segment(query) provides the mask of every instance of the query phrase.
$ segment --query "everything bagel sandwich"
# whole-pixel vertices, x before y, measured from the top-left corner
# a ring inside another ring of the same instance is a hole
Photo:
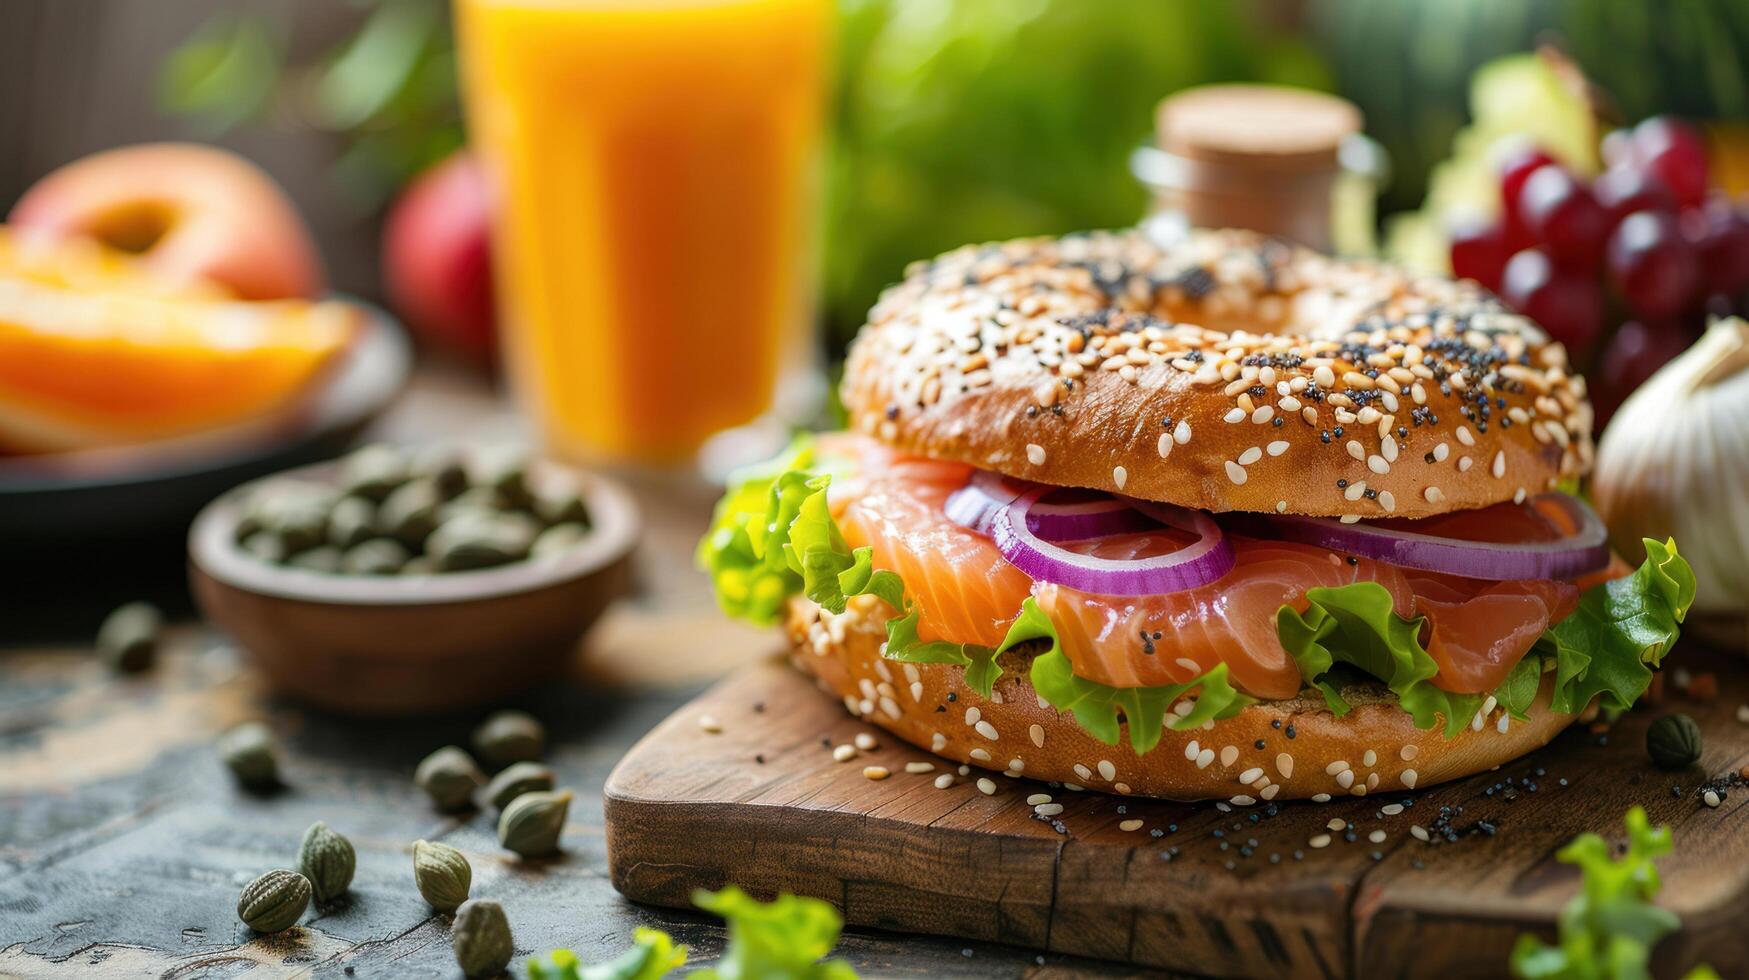
[[[1217,231],[1165,248],[1133,232],[966,247],[917,266],[883,297],[851,349],[841,389],[851,431],[815,437],[731,486],[699,551],[726,612],[758,623],[786,623],[796,663],[856,714],[937,755],[987,769],[1116,793],[1237,803],[1410,789],[1486,769],[1535,749],[1592,706],[1621,711],[1644,693],[1694,597],[1694,577],[1672,542],[1646,541],[1647,561],[1635,570],[1611,556],[1602,524],[1574,491],[1592,462],[1592,409],[1562,347],[1472,283],[1414,277],[1384,265],[1335,260],[1248,233]]]

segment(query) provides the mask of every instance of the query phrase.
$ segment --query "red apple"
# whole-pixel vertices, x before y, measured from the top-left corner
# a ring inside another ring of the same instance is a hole
[[[490,239],[491,198],[484,172],[473,158],[460,151],[416,176],[391,208],[385,223],[383,254],[383,281],[390,303],[415,331],[433,342],[481,361],[489,361],[496,351]]]
[[[156,274],[175,281],[209,280],[227,287],[240,298],[255,300],[319,296],[325,289],[321,260],[308,230],[281,188],[257,166],[228,151],[197,144],[162,143],[128,146],[101,152],[61,167],[34,184],[15,204],[8,221],[55,236],[89,236],[138,256]]]

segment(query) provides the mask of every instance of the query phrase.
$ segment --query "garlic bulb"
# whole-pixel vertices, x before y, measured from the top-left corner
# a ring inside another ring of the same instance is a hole
[[[1595,508],[1608,525],[1615,548],[1636,563],[1644,557],[1640,539],[1673,537],[1698,578],[1696,613],[1735,616],[1749,611],[1749,322],[1734,318],[1715,322],[1694,346],[1658,371],[1626,401],[1608,425],[1598,449],[1592,486]]]

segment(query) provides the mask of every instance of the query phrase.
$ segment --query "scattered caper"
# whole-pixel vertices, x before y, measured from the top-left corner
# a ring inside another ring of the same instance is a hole
[[[571,551],[590,535],[583,525],[575,523],[556,524],[542,532],[536,539],[530,550],[530,557],[537,559],[550,558]]]
[[[340,484],[347,493],[361,496],[374,501],[381,501],[408,478],[408,460],[398,449],[382,444],[371,444],[354,451],[341,464]]]
[[[150,667],[157,653],[163,622],[162,616],[158,609],[149,603],[136,601],[124,605],[111,612],[101,625],[97,636],[96,645],[102,660],[115,670],[131,673],[140,671]]]
[[[458,911],[451,929],[452,947],[458,963],[466,978],[494,977],[504,971],[514,954],[514,942],[506,916],[499,903],[484,898],[466,902]]]
[[[531,507],[536,516],[549,525],[576,524],[587,530],[592,519],[586,502],[572,485],[544,487],[534,495]]]
[[[514,506],[524,506],[530,501],[531,495],[528,480],[528,456],[527,451],[517,447],[492,447],[476,453],[471,470],[472,483],[476,487],[490,488]]]
[[[326,902],[338,897],[346,891],[353,878],[356,865],[356,852],[350,841],[330,828],[321,820],[308,827],[302,840],[299,853],[299,870],[309,882],[317,902]]]
[[[466,468],[458,454],[450,448],[434,446],[420,449],[413,454],[410,466],[411,473],[415,476],[430,481],[445,501],[451,499],[468,489],[470,481]]]
[[[1646,746],[1649,756],[1657,767],[1668,770],[1680,770],[1693,765],[1700,757],[1702,750],[1702,738],[1698,725],[1689,715],[1674,713],[1656,719],[1647,729]]]
[[[554,773],[549,767],[536,762],[519,762],[506,767],[493,778],[484,791],[485,799],[493,806],[501,810],[513,800],[526,793],[551,790],[555,783]]]
[[[277,869],[259,876],[243,890],[238,901],[237,914],[244,924],[257,932],[270,933],[283,931],[296,923],[307,907],[312,894],[312,884],[302,875],[291,870]]]
[[[331,487],[300,480],[290,480],[265,485],[254,495],[251,513],[264,532],[270,532],[281,538],[287,556],[317,545],[326,540],[328,519],[338,495]]]
[[[446,811],[460,809],[470,804],[472,794],[486,778],[466,752],[455,746],[446,746],[432,752],[418,766],[415,773],[415,783],[428,794],[439,809]]]
[[[226,731],[218,740],[218,750],[221,757],[241,785],[255,792],[270,790],[279,784],[278,761],[271,732],[260,722],[247,722]]]
[[[532,791],[514,797],[499,816],[498,833],[501,845],[523,857],[540,857],[557,851],[572,795],[569,791]]]
[[[414,879],[417,889],[431,906],[441,912],[452,912],[467,900],[471,885],[471,866],[459,850],[442,843],[420,840],[413,844]]]
[[[495,769],[517,762],[538,760],[544,748],[545,732],[540,722],[527,713],[505,709],[490,716],[473,732],[472,743],[478,757]]]

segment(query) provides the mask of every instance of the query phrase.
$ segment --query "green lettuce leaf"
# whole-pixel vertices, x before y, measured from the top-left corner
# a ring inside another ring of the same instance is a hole
[[[1046,640],[1049,647],[1032,660],[1029,678],[1038,695],[1059,710],[1070,712],[1082,727],[1105,744],[1116,745],[1120,737],[1120,720],[1127,722],[1130,745],[1137,755],[1145,754],[1157,745],[1165,725],[1179,731],[1198,727],[1206,721],[1234,716],[1255,701],[1233,689],[1224,663],[1183,684],[1140,688],[1115,688],[1074,676],[1068,657],[1061,652],[1057,630],[1031,597],[1023,601],[1022,611],[995,652],[997,656],[1023,642]],[[1199,694],[1189,714],[1167,716],[1173,703],[1193,690]]]
[[[799,591],[803,582],[799,570],[791,567],[786,549],[790,527],[804,499],[812,493],[807,487],[814,455],[810,441],[801,439],[786,453],[767,464],[738,473],[716,507],[711,528],[701,540],[696,553],[697,564],[710,574],[719,606],[731,616],[764,626],[777,623],[787,600]]]
[[[758,902],[732,884],[715,893],[701,889],[693,893],[694,904],[727,920],[728,942],[716,966],[690,974],[701,980],[849,980],[858,976],[848,964],[838,960],[822,960],[836,944],[843,922],[835,907],[818,899],[783,894],[771,903]]]
[[[1582,878],[1581,890],[1562,910],[1557,921],[1558,945],[1549,945],[1530,933],[1520,936],[1509,960],[1513,975],[1526,980],[1650,980],[1649,963],[1654,945],[1660,938],[1681,925],[1674,913],[1650,904],[1662,885],[1653,859],[1673,850],[1669,827],[1651,828],[1644,809],[1636,806],[1627,812],[1628,848],[1620,859],[1611,859],[1611,847],[1599,834],[1580,834],[1556,854],[1560,861],[1579,866]],[[1704,965],[1687,974],[1691,980],[1718,976]]]
[[[1624,710],[1632,706],[1651,684],[1652,672],[1679,637],[1679,628],[1695,598],[1696,584],[1694,573],[1670,539],[1662,543],[1645,538],[1646,559],[1633,574],[1586,590],[1575,613],[1545,633],[1536,649],[1556,662],[1556,687],[1552,705],[1557,712],[1578,713],[1596,697],[1607,710]]]
[[[1418,640],[1426,618],[1406,620],[1395,615],[1390,592],[1376,582],[1358,582],[1334,588],[1314,588],[1307,591],[1308,609],[1302,614],[1285,604],[1277,612],[1277,630],[1283,646],[1298,665],[1305,682],[1319,688],[1333,713],[1341,717],[1351,709],[1327,674],[1336,663],[1347,663],[1384,682],[1397,696],[1403,709],[1411,714],[1418,729],[1433,728],[1443,716],[1445,737],[1453,737],[1472,721],[1484,699],[1479,695],[1455,694],[1441,690],[1430,682],[1439,667]]]
[[[528,961],[526,970],[529,980],[658,980],[683,966],[687,958],[687,947],[676,945],[667,933],[651,928],[639,927],[634,932],[634,946],[619,956],[605,963],[584,967],[572,950],[559,949]]]

